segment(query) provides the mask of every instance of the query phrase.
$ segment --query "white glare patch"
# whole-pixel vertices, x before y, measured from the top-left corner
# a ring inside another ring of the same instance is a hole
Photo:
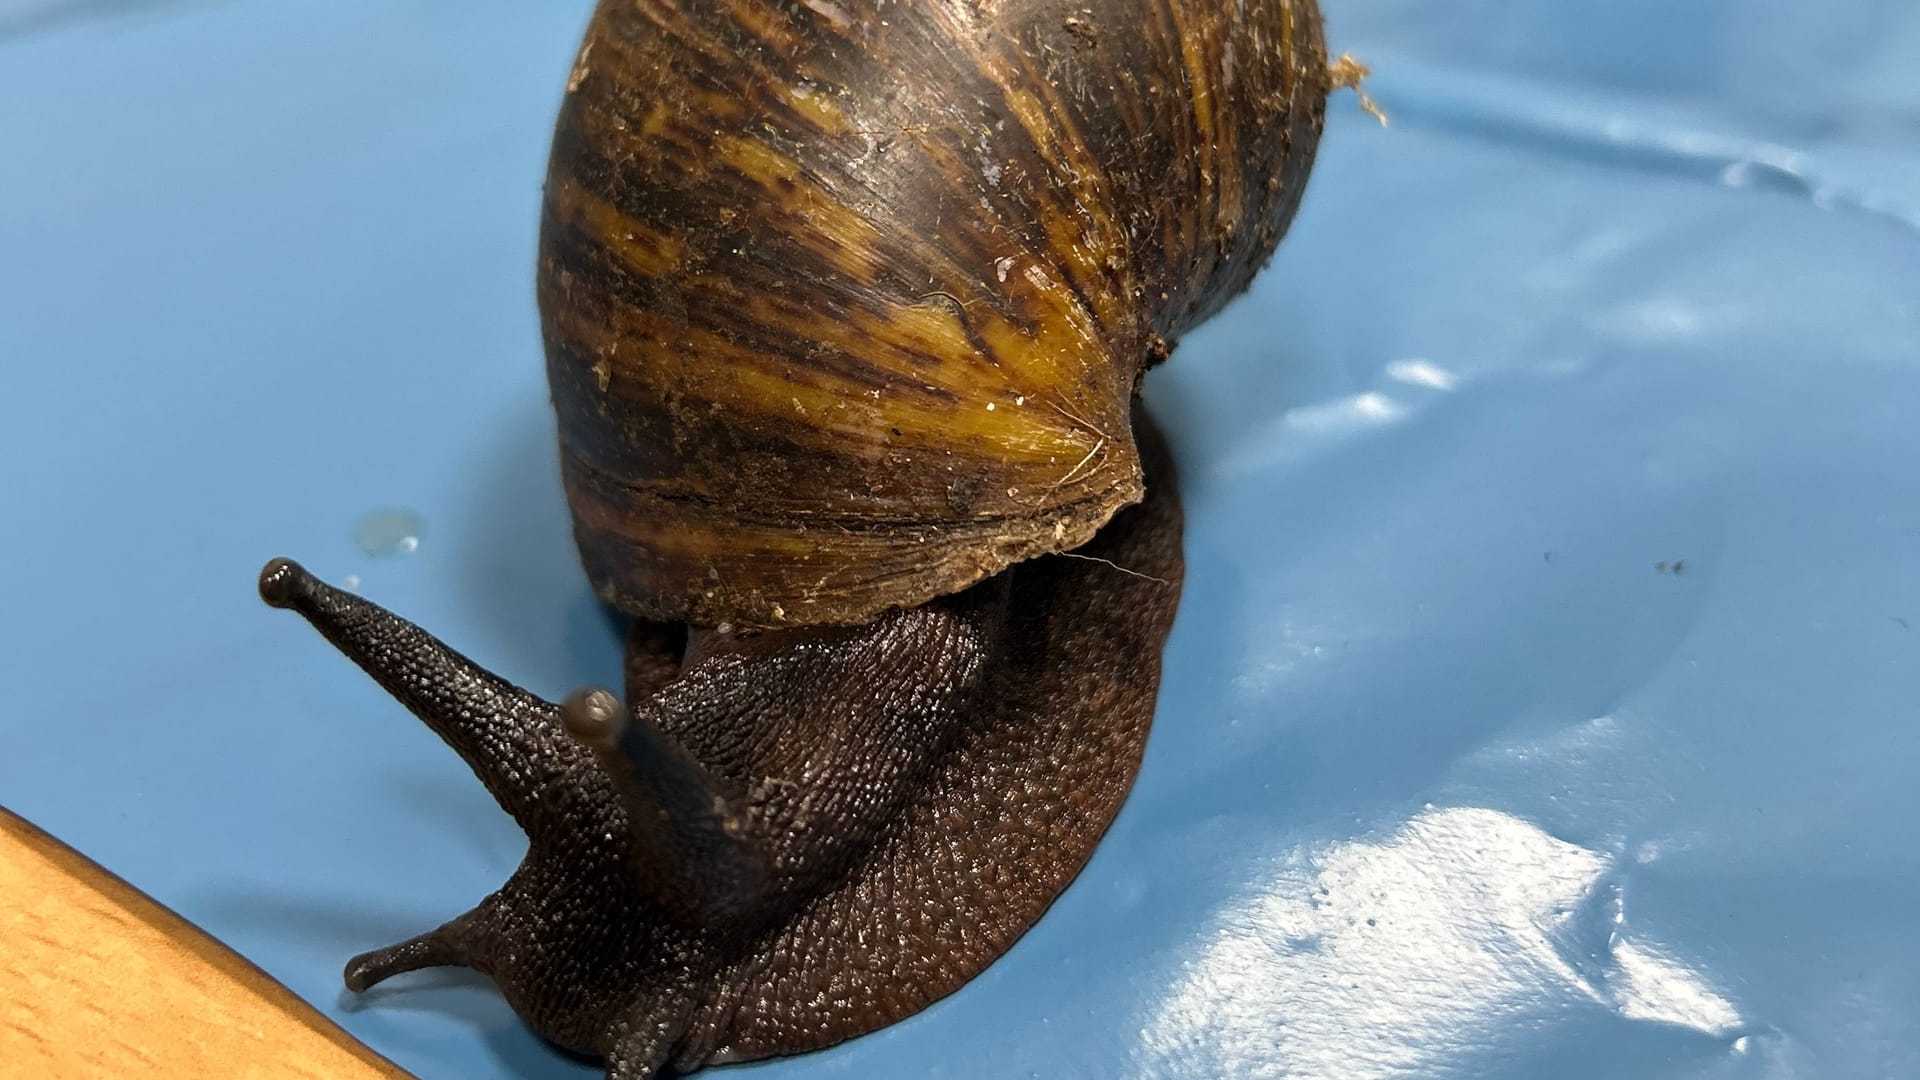
[[[1377,392],[1367,392],[1350,397],[1288,410],[1285,417],[1287,424],[1299,428],[1332,432],[1366,424],[1392,421],[1403,415],[1405,410],[1397,401]]]
[[[1606,318],[1605,323],[1629,339],[1652,342],[1686,339],[1699,334],[1705,323],[1704,315],[1699,309],[1677,298],[1650,298],[1630,306]]]
[[[1630,940],[1616,939],[1610,948],[1622,982],[1615,995],[1618,1011],[1626,1018],[1680,1025],[1713,1035],[1726,1035],[1739,1026],[1741,1018],[1731,1004],[1702,985],[1696,975],[1687,968]]]
[[[1352,402],[1356,415],[1373,420],[1388,420],[1400,415],[1402,409],[1393,401],[1380,394],[1368,392],[1357,396]]]
[[[1571,944],[1586,901],[1612,865],[1609,856],[1562,841],[1514,815],[1481,808],[1429,809],[1380,842],[1347,842],[1298,858],[1270,887],[1225,916],[1214,940],[1201,946],[1141,1033],[1151,1075],[1355,1078],[1437,1075],[1462,1054],[1483,1053],[1505,1033],[1548,1023],[1569,1003],[1605,1008],[1626,1019],[1680,1025],[1721,1037],[1741,1024],[1733,1005],[1710,990],[1696,973],[1635,940],[1607,914],[1608,952],[1593,957]]]
[[[806,6],[823,17],[836,28],[844,29],[852,25],[852,20],[846,9],[831,0],[804,0]]]
[[[1421,386],[1443,391],[1453,391],[1458,381],[1454,374],[1423,358],[1412,358],[1389,363],[1385,370],[1389,377],[1403,383]]]

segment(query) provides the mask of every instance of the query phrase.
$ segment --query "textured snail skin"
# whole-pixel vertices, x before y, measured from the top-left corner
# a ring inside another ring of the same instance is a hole
[[[297,610],[454,748],[529,836],[528,855],[503,888],[440,929],[351,960],[345,982],[355,992],[420,967],[462,965],[488,973],[535,1031],[564,1047],[606,1058],[609,1077],[636,1078],[819,1048],[888,1024],[953,991],[1007,950],[1079,872],[1125,797],[1143,751],[1181,580],[1180,515],[1171,464],[1156,432],[1141,424],[1147,498],[1122,511],[1074,558],[1030,560],[968,591],[858,627],[701,636],[681,657],[676,633],[641,623],[629,642],[630,715],[603,711],[604,691],[550,704],[483,671],[408,621],[318,581],[287,559],[268,563],[259,586],[269,604]]]
[[[568,84],[553,143],[542,222],[539,297],[570,504],[588,576],[609,603],[644,617],[704,625],[854,624],[967,587],[1026,557],[1077,547],[1142,488],[1128,410],[1140,374],[1186,331],[1245,288],[1279,241],[1302,195],[1320,133],[1330,79],[1314,0],[701,0],[620,0],[599,5]]]

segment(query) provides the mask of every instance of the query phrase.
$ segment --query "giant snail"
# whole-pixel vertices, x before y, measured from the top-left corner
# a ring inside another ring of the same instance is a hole
[[[565,89],[545,189],[537,283],[563,477],[588,578],[604,601],[630,615],[625,701],[593,688],[552,704],[487,673],[411,623],[275,559],[260,578],[267,602],[296,610],[458,751],[530,839],[526,859],[501,890],[437,930],[351,960],[345,978],[353,991],[424,966],[463,965],[486,972],[535,1031],[629,1079],[818,1048],[907,1017],[977,975],[1030,927],[1081,869],[1126,796],[1140,762],[1181,583],[1180,515],[1170,458],[1135,400],[1142,375],[1185,333],[1243,290],[1272,253],[1301,200],[1340,63],[1329,65],[1313,0],[601,0]]]

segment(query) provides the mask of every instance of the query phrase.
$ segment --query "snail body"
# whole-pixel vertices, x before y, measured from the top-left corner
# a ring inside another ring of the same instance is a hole
[[[1142,374],[1185,332],[1246,287],[1284,232],[1306,183],[1330,83],[1314,0],[1113,0],[1091,7],[1048,0],[605,2],[591,22],[560,113],[545,196],[538,287],[563,476],[587,578],[605,602],[630,616],[625,703],[599,689],[551,703],[488,674],[415,625],[277,559],[261,574],[262,597],[301,614],[459,752],[530,838],[526,860],[502,889],[444,927],[349,962],[351,990],[430,965],[466,965],[489,973],[528,1024],[557,1044],[606,1059],[610,1077],[640,1077],[817,1048],[893,1022],[957,988],[1003,953],[1079,872],[1124,799],[1141,757],[1181,582],[1180,514],[1170,456],[1134,397]]]

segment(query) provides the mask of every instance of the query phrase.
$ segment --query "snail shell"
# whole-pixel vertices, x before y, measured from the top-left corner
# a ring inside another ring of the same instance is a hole
[[[1322,122],[1329,75],[1313,0],[1229,4],[1183,0],[969,0],[900,4],[863,0],[680,3],[641,0],[599,5],[567,87],[546,182],[538,287],[569,502],[587,573],[604,599],[640,616],[698,624],[852,624],[964,588],[1026,557],[1078,547],[1143,489],[1129,409],[1140,375],[1184,333],[1245,287],[1277,243],[1302,195]]]

